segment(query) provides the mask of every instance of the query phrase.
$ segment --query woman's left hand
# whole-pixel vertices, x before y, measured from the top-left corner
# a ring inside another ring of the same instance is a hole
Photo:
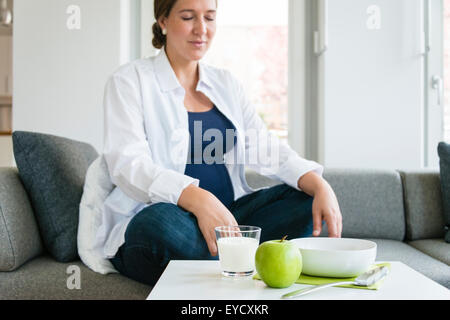
[[[331,187],[328,185],[321,188],[315,193],[312,207],[313,221],[313,236],[319,236],[321,232],[322,226],[322,221],[326,221],[328,228],[328,237],[340,238],[342,231],[342,217],[338,202],[335,194]]]

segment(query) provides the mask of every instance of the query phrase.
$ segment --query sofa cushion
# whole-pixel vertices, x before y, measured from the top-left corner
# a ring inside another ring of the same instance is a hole
[[[0,272],[0,277],[1,289],[0,300],[4,299],[11,300],[21,299],[26,300],[145,300],[151,291],[152,287],[140,283],[118,274],[101,275],[89,269],[80,260],[69,263],[61,263],[57,262],[50,256],[44,255],[30,261],[14,272]]]
[[[401,180],[399,175],[396,171],[386,170],[364,169],[348,169],[326,168],[323,176],[328,182],[336,194],[342,214],[343,224],[342,237],[353,238],[363,238],[372,237],[396,240],[403,240],[405,235],[404,211]],[[326,224],[322,231],[321,235],[327,235],[328,232]]]
[[[450,266],[422,252],[403,242],[384,239],[377,239],[369,238],[367,239],[377,243],[377,254],[376,261],[399,261],[405,264],[429,278],[450,289]]]
[[[421,251],[429,255],[434,258],[443,262],[450,266],[450,244],[446,242],[441,238],[436,239],[431,239],[419,240],[408,242],[408,244]]]
[[[18,172],[16,168],[0,168],[0,271],[12,271],[18,268],[24,263],[42,253],[43,249],[36,220],[35,220],[33,211],[26,192],[19,177]]]
[[[254,189],[257,190],[262,188],[266,188],[281,184],[281,182],[267,177],[260,174],[253,170],[246,168],[245,170],[245,174],[246,180],[249,186]]]
[[[443,237],[444,233],[444,220],[442,204],[442,198],[440,188],[439,172],[432,169],[424,169],[412,171],[401,171],[400,173],[403,182],[406,226],[406,239],[410,241],[417,240]]]
[[[86,172],[90,164],[98,155],[95,149],[88,144],[56,136],[38,133],[15,131],[13,135],[13,144],[14,154],[20,177],[29,196],[39,228],[44,245],[49,252],[57,261],[66,262],[78,259],[77,246],[77,233],[80,201],[82,194]]]
[[[336,194],[343,218],[343,229],[342,236],[355,238],[374,237],[398,240],[403,240],[405,235],[404,212],[401,178],[396,171],[385,170],[325,168],[323,176],[329,183]],[[273,180],[247,169],[245,173],[249,186],[255,189],[264,188],[280,184],[279,181]],[[325,223],[320,236],[327,236],[328,231]]]
[[[440,158],[440,179],[444,210],[446,228],[445,241],[450,243],[450,145],[444,142],[440,142],[438,146],[438,154]]]

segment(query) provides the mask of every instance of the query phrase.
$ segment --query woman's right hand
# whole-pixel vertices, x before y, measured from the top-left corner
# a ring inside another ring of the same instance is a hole
[[[215,227],[222,226],[237,226],[238,224],[233,215],[220,201],[218,198],[208,191],[190,184],[179,197],[178,205],[187,211],[191,212],[196,216],[200,230],[202,233],[212,256],[216,256],[218,252],[216,241]]]

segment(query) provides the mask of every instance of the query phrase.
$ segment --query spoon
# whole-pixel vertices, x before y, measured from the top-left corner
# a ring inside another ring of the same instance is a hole
[[[346,281],[336,282],[305,288],[288,293],[283,295],[282,298],[286,299],[287,298],[292,298],[297,297],[302,295],[320,290],[325,288],[340,285],[347,285],[349,284],[359,286],[368,286],[372,285],[381,279],[388,274],[389,270],[386,266],[381,267],[377,267],[364,273],[359,276],[353,281]]]

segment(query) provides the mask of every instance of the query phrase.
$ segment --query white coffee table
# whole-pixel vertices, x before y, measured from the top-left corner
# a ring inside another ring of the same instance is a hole
[[[254,280],[250,277],[243,279],[232,279],[222,276],[219,261],[181,261],[173,260],[169,264],[146,300],[280,300],[281,295],[291,291],[310,286],[308,285],[295,284],[288,288],[282,289],[268,288],[262,281]],[[380,300],[413,300],[417,299],[424,300],[450,300],[450,290],[419,273],[401,262],[389,261],[391,265],[391,271],[378,291],[374,290],[332,287],[300,297],[296,299],[309,300]]]

